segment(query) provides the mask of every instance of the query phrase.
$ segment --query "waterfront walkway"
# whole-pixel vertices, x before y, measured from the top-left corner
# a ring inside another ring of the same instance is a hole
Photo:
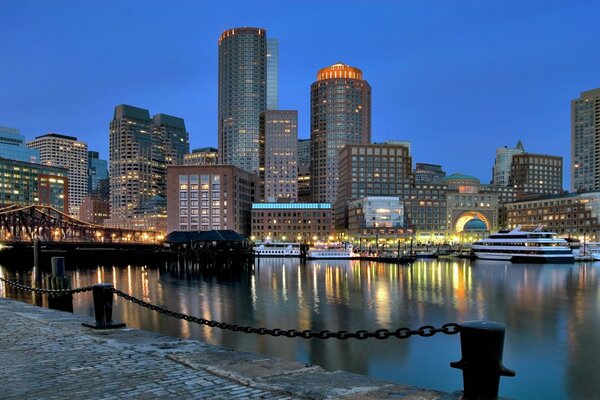
[[[370,399],[408,399],[413,400],[458,399],[461,393],[446,394],[405,385],[391,384],[360,375],[343,372],[328,372],[317,366],[302,364],[269,357],[235,351],[192,340],[186,340],[133,329],[95,330],[81,326],[81,322],[92,322],[91,318],[47,309],[0,297],[0,378],[3,388],[0,396],[4,399],[119,399],[123,398],[142,399],[170,398],[187,399],[345,399],[349,400]]]

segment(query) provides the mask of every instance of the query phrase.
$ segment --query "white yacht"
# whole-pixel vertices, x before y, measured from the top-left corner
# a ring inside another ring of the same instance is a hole
[[[352,246],[348,244],[317,244],[310,248],[307,252],[306,259],[352,259],[359,258],[360,254],[354,252]]]
[[[256,257],[300,257],[301,251],[300,247],[300,243],[276,242],[278,243],[270,242],[266,242],[264,243],[256,243],[253,249]]]
[[[555,233],[543,231],[541,225],[536,227],[530,227],[518,226],[512,230],[502,230],[484,239],[478,240],[471,245],[471,249],[478,259],[497,260],[528,263],[574,263],[574,255],[567,241],[562,238],[557,238]]]

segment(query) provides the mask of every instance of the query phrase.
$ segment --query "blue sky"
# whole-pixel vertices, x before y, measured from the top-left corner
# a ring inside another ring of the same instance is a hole
[[[522,140],[527,151],[564,156],[565,185],[568,189],[570,141],[570,101],[586,90],[600,87],[600,1],[350,1],[179,1],[58,1],[0,0],[0,125],[18,128],[29,139],[50,131],[75,136],[108,159],[108,126],[115,105],[124,103],[185,118],[192,148],[217,145],[217,39],[221,32],[234,26],[266,27],[269,37],[280,39],[280,108],[299,110],[299,137],[309,137],[309,89],[319,69],[339,61],[358,67],[372,86],[373,142],[395,139],[412,140],[413,162],[441,163],[448,173],[462,172],[489,182],[496,148]]]

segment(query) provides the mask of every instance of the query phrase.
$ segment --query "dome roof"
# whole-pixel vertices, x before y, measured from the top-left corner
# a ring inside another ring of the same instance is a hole
[[[487,226],[486,226],[485,222],[475,217],[467,222],[464,226],[463,230],[466,231],[478,231],[487,230]]]

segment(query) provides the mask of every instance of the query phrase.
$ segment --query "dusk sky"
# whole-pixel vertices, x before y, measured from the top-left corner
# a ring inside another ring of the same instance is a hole
[[[115,105],[124,103],[184,118],[189,132],[191,148],[217,145],[217,40],[221,32],[232,27],[250,26],[266,28],[268,38],[280,39],[280,108],[299,110],[299,138],[310,137],[310,87],[319,69],[340,61],[359,68],[372,88],[372,130],[374,143],[392,139],[412,141],[413,162],[440,163],[447,172],[471,174],[489,183],[496,148],[507,145],[513,147],[520,138],[529,152],[564,156],[564,187],[568,189],[570,165],[570,100],[579,96],[580,92],[600,87],[600,2],[596,1],[184,1],[24,1],[0,0],[0,126],[19,128],[28,140],[51,131],[78,137],[108,160],[108,127]]]

